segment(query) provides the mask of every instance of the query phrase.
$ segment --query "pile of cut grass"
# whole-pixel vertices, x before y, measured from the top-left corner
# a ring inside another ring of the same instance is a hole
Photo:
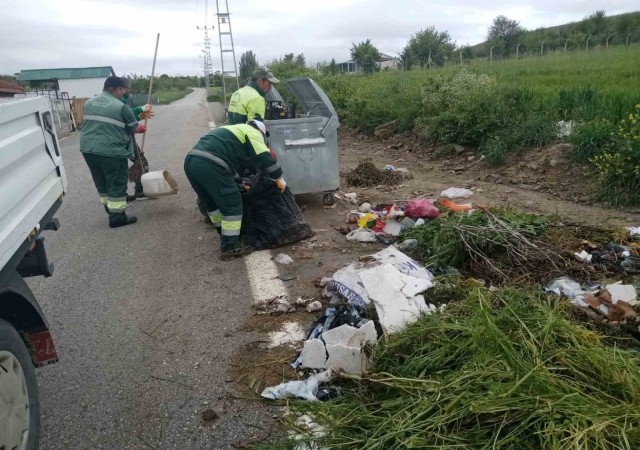
[[[449,305],[442,313],[421,317],[419,321],[375,348],[373,368],[368,376],[355,381],[341,398],[325,403],[294,402],[293,411],[299,413],[310,413],[326,432],[323,438],[308,437],[307,442],[315,441],[319,448],[377,450],[424,449],[507,450],[640,449],[640,359],[636,351],[625,350],[604,340],[603,336],[569,320],[568,304],[535,291],[508,289],[491,292],[482,288],[467,289],[463,300]],[[301,443],[287,441],[274,444],[279,448],[293,448]]]

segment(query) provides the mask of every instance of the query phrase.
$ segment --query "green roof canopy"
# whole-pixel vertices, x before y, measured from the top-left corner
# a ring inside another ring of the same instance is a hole
[[[40,81],[58,79],[104,78],[115,74],[111,66],[106,66],[104,67],[70,68],[22,70],[18,77],[18,81]]]

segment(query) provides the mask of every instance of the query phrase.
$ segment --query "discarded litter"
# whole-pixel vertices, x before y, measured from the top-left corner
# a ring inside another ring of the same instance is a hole
[[[440,194],[441,197],[450,199],[463,198],[467,198],[473,195],[473,191],[467,189],[451,187],[446,190],[442,191]]]
[[[370,203],[366,202],[359,206],[358,211],[362,213],[366,213],[371,211],[372,206]]]
[[[574,255],[578,261],[580,261],[586,263],[591,263],[592,259],[592,255],[583,250],[579,253],[574,253]]]
[[[278,263],[283,265],[287,265],[293,263],[294,261],[291,257],[285,254],[281,253],[274,257],[274,261]]]
[[[317,301],[313,301],[307,305],[306,306],[306,310],[311,313],[312,312],[318,311],[322,309],[322,305],[321,302],[316,300]]]
[[[433,219],[438,217],[439,213],[438,208],[434,206],[432,202],[428,199],[423,198],[421,199],[412,200],[406,203],[404,210],[405,215],[410,217],[417,218],[424,218]]]
[[[472,204],[460,204],[456,203],[451,200],[445,198],[440,201],[442,206],[455,212],[468,211],[473,209],[473,208]]]
[[[569,137],[572,133],[575,125],[574,121],[567,121],[559,120],[556,125],[557,129],[556,136],[560,139]]]
[[[640,227],[626,227],[626,229],[630,232],[630,236],[640,236]]]
[[[415,239],[408,239],[398,243],[394,244],[397,249],[404,252],[409,251],[417,247],[418,243],[419,242]]]
[[[288,302],[286,296],[278,296],[273,298],[266,301],[254,304],[253,307],[257,310],[256,314],[261,315],[274,315],[285,314],[295,312],[296,308]]]
[[[320,373],[312,375],[305,381],[290,381],[273,387],[269,387],[263,390],[261,394],[262,397],[273,400],[284,399],[298,397],[310,401],[318,401],[316,394],[320,383],[331,381],[332,375],[332,371],[328,369]]]
[[[366,228],[359,228],[350,232],[346,235],[346,239],[353,242],[376,242],[377,240],[375,233],[370,230]]]
[[[397,186],[405,178],[405,174],[390,170],[382,170],[377,168],[371,159],[365,159],[360,162],[356,168],[347,173],[346,180],[348,185],[353,186],[357,186],[368,187],[380,185],[389,186]]]

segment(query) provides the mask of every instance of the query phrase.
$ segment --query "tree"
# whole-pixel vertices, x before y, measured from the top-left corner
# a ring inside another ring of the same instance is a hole
[[[358,44],[353,44],[350,52],[351,58],[356,64],[362,68],[365,73],[373,73],[381,56],[377,48],[372,44],[370,38],[365,41],[361,42]]]
[[[254,71],[258,66],[256,55],[250,50],[243,53],[240,58],[239,67],[239,74],[241,82],[246,83],[251,77]]]
[[[450,57],[456,47],[447,31],[440,32],[436,30],[434,26],[428,28],[420,31],[413,35],[403,50],[400,55],[400,60],[405,69],[410,69],[413,65],[418,65],[422,68],[430,64],[434,64],[440,66]]]
[[[303,53],[297,55],[294,60],[295,64],[302,66],[306,66],[306,59]]]
[[[489,46],[495,46],[494,54],[501,55],[508,55],[514,52],[525,30],[520,25],[518,21],[510,19],[503,15],[499,15],[494,19],[492,24],[488,30],[487,40],[489,41]]]

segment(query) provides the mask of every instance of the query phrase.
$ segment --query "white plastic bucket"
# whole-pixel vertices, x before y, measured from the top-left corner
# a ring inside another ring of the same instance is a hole
[[[178,192],[178,184],[172,176],[166,169],[161,171],[154,171],[143,174],[141,178],[141,182],[143,186],[144,195],[150,198],[155,198],[163,196],[177,194]]]

